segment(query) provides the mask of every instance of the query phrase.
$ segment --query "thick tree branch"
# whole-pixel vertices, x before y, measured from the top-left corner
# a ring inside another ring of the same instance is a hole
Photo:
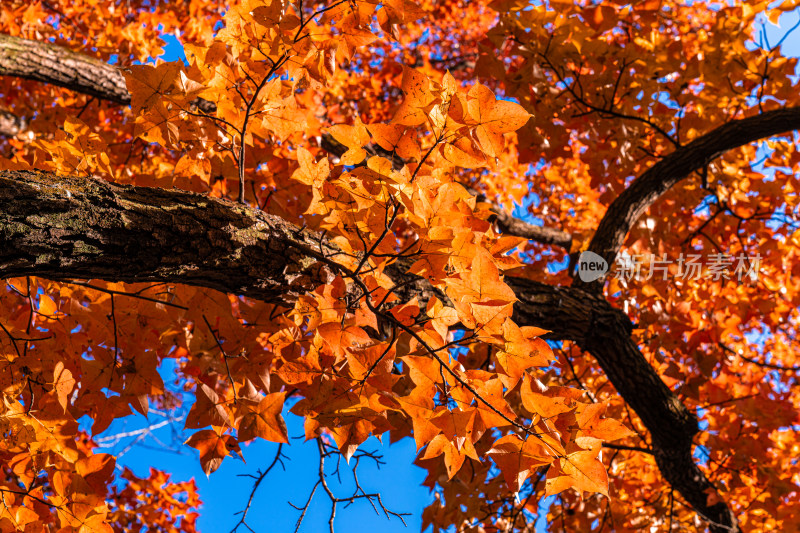
[[[518,298],[515,308],[515,318],[519,323],[530,324],[550,330],[553,338],[575,342],[594,356],[618,391],[635,410],[650,431],[656,447],[677,447],[687,444],[698,430],[696,417],[686,408],[663,382],[643,356],[631,338],[633,326],[626,314],[610,305],[602,296],[589,293],[577,287],[556,287],[520,278],[507,277],[506,282],[511,286]]]
[[[173,281],[241,294],[276,303],[288,303],[297,295],[328,281],[330,272],[314,258],[299,251],[307,247],[322,255],[332,254],[336,251],[280,218],[222,200],[191,193],[153,188],[119,186],[93,178],[58,177],[47,173],[2,171],[0,175],[0,276],[5,277],[34,275],[56,280],[91,278],[129,282]]]
[[[124,78],[118,69],[99,59],[93,58],[85,54],[73,52],[61,46],[0,34],[0,75],[18,77],[42,82],[66,88],[124,105],[130,104],[130,98]]]
[[[479,201],[484,201],[489,203],[494,214],[494,221],[497,225],[499,230],[505,234],[524,238],[544,244],[559,246],[569,252],[572,244],[572,235],[565,231],[550,227],[533,225],[511,215],[500,206],[490,201],[483,194],[478,194]]]
[[[603,257],[612,265],[630,229],[639,218],[660,196],[693,172],[699,170],[725,152],[762,139],[800,129],[800,107],[790,107],[767,112],[726,123],[674,151],[642,174],[610,205],[589,245],[589,249]],[[586,287],[595,292],[602,291],[603,282],[602,278]],[[576,278],[575,285],[586,285]]]
[[[0,171],[0,277],[35,275],[57,280],[88,278],[130,282],[169,282],[201,286],[276,303],[290,304],[297,295],[329,280],[331,273],[319,258],[335,258],[336,250],[320,238],[277,217],[227,201],[183,191],[121,186],[90,178],[58,177],[48,173]],[[519,278],[505,279],[520,299],[515,306],[515,319],[521,324],[533,324],[551,330],[551,338],[574,341],[594,355],[614,386],[637,413],[651,433],[653,452],[665,478],[704,516],[729,528],[735,521],[724,503],[708,506],[706,500],[711,485],[692,460],[692,438],[698,430],[696,418],[663,383],[630,338],[632,326],[626,315],[599,296],[575,287],[556,287]],[[405,272],[395,264],[386,271],[404,287],[396,292],[405,300],[417,295],[424,302],[435,289]]]
[[[591,353],[622,397],[635,411],[651,434],[653,453],[664,478],[703,516],[711,523],[711,530],[717,533],[739,532],[736,518],[724,502],[708,505],[708,493],[716,490],[692,459],[693,436],[699,431],[697,418],[662,381],[631,338],[632,324],[626,314],[610,305],[602,296],[577,287],[556,287],[520,278],[507,277],[506,281],[514,291],[519,300],[515,306],[514,320],[522,324],[529,324],[551,330],[550,338],[574,341],[583,349]]]
[[[124,77],[119,69],[99,59],[52,44],[0,34],[0,76],[12,76],[51,84],[122,105],[128,105],[131,99]],[[210,113],[215,109],[214,103],[198,99],[195,103],[203,112]]]

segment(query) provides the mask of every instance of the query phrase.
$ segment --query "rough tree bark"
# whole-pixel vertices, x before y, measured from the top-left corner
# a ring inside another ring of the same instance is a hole
[[[330,272],[308,254],[311,247],[319,254],[334,253],[323,241],[315,242],[308,233],[275,216],[228,201],[191,193],[154,188],[117,186],[99,179],[55,176],[44,172],[0,171],[0,274],[4,277],[35,275],[51,279],[92,278],[130,282],[166,281],[177,278],[183,283],[236,293],[271,302],[290,303],[294,297],[328,281]]]
[[[73,52],[60,46],[0,34],[0,69],[2,75],[18,77],[42,82],[63,87],[122,105],[130,104],[130,97],[124,77],[118,69],[101,60],[79,53]]]
[[[129,105],[131,97],[121,70],[99,59],[52,44],[0,34],[0,75],[17,77],[41,82],[62,87],[121,105]],[[198,100],[194,103],[204,112],[212,112],[216,106],[211,102],[204,100]]]
[[[328,279],[330,272],[322,260],[335,251],[325,241],[280,219],[233,203],[184,192],[117,186],[100,181],[27,172],[0,172],[0,277],[35,275],[54,279],[95,278],[118,281],[163,281],[197,285],[274,302],[290,303],[294,295]],[[514,308],[516,321],[552,330],[551,338],[573,341],[594,356],[620,394],[641,418],[651,435],[653,452],[664,478],[708,521],[713,532],[739,532],[735,516],[723,501],[709,507],[707,490],[714,488],[692,459],[692,438],[698,432],[697,419],[664,384],[630,337],[632,326],[628,317],[602,298],[602,283],[557,287],[516,278],[506,280],[520,299]],[[612,263],[631,226],[665,191],[724,152],[762,138],[800,129],[800,108],[788,108],[730,122],[681,147],[645,172],[609,207],[589,247]],[[58,47],[2,36],[0,40],[0,73],[51,83],[124,105],[131,100],[118,69]],[[540,230],[529,232],[533,240],[568,247],[570,236],[558,230],[545,236]],[[403,289],[405,294],[425,296],[435,290],[421,279]],[[527,230],[498,214],[498,227],[514,233]],[[399,280],[409,276],[395,266],[391,274]]]

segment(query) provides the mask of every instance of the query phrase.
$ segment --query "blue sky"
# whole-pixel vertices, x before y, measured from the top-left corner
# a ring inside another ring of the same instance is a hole
[[[278,445],[258,440],[242,448],[246,463],[231,457],[225,459],[219,469],[207,477],[202,471],[196,450],[175,441],[172,429],[164,425],[118,458],[118,464],[130,467],[138,476],[147,477],[151,467],[171,473],[173,482],[195,478],[203,503],[199,525],[200,532],[228,531],[239,521],[235,513],[245,507],[252,485],[252,479],[238,475],[254,473],[269,466],[275,456]],[[368,503],[360,501],[345,509],[337,508],[336,529],[341,532],[379,530],[387,533],[417,531],[421,528],[421,511],[430,501],[428,490],[420,486],[426,474],[423,470],[412,466],[409,461],[415,455],[415,444],[408,438],[389,447],[372,437],[361,449],[380,452],[387,464],[377,468],[367,460],[358,467],[360,484],[368,492],[380,492],[386,507],[393,511],[412,513],[406,518],[407,530],[396,517],[389,520],[376,514]],[[285,471],[277,464],[262,483],[248,515],[248,524],[257,531],[293,531],[300,513],[287,504],[303,505],[317,479],[318,455],[315,441],[304,442],[302,423],[298,417],[285,412],[290,438],[290,446],[284,446]],[[326,530],[330,511],[330,502],[322,491],[318,490],[299,531],[312,532]],[[151,413],[149,423],[139,414],[112,426],[104,435],[128,431],[159,422],[161,418]],[[329,476],[330,487],[337,496],[350,496],[354,487],[348,466],[341,463],[341,485],[335,476]],[[121,441],[110,450],[96,450],[119,454],[134,439],[130,437]],[[332,473],[335,466],[329,459],[326,471]],[[238,531],[247,532],[242,526]]]
[[[261,441],[250,444],[242,450],[247,464],[228,457],[219,469],[209,477],[202,472],[196,451],[180,444],[189,434],[175,435],[175,428],[182,429],[182,421],[172,425],[165,425],[127,449],[134,437],[129,437],[102,451],[119,454],[118,464],[131,468],[137,475],[146,477],[151,467],[169,472],[175,482],[195,478],[203,503],[198,529],[204,533],[230,530],[239,520],[235,513],[245,507],[253,480],[238,475],[255,473],[257,469],[267,467],[273,458],[278,445]],[[387,507],[394,511],[412,513],[406,518],[408,529],[396,518],[388,520],[382,515],[376,515],[369,503],[361,501],[337,512],[336,527],[339,532],[379,530],[386,533],[417,531],[421,530],[421,510],[432,501],[432,494],[421,485],[426,473],[411,464],[416,451],[412,440],[406,439],[389,447],[372,438],[361,448],[380,452],[386,464],[379,469],[367,462],[359,467],[359,477],[366,492],[380,492]],[[249,513],[248,523],[257,531],[293,531],[299,514],[288,502],[300,505],[305,501],[316,479],[318,456],[315,442],[304,443],[301,419],[286,413],[291,445],[283,448],[289,459],[285,462],[286,470],[276,466],[262,484]],[[312,532],[326,530],[331,505],[322,492],[317,491],[300,531]],[[142,428],[163,420],[154,412],[148,421],[138,414],[114,423],[103,435],[110,435]],[[781,18],[780,28],[768,25],[768,37],[773,45],[800,17],[796,11]],[[175,36],[164,36],[167,44],[163,60],[185,59],[182,47]],[[352,484],[347,466],[342,469],[342,484],[338,484],[333,475],[331,488],[340,496],[352,494]],[[800,31],[784,41],[782,53],[789,56],[800,56]],[[164,371],[165,382],[171,381],[171,370],[167,367]],[[515,209],[516,216],[527,216],[527,210]],[[537,529],[542,530],[545,523],[541,520]]]

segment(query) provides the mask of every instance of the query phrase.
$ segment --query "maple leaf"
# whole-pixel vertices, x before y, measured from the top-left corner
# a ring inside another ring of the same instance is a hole
[[[494,442],[487,454],[497,465],[500,469],[509,488],[517,493],[526,479],[531,476],[536,469],[540,467],[550,465],[554,459],[541,444],[537,443],[533,437],[528,438],[524,440],[515,435],[507,435]]]
[[[229,435],[224,434],[218,429],[208,429],[198,431],[185,441],[185,444],[195,448],[200,452],[200,461],[204,472],[207,476],[219,468],[223,459],[229,455],[231,451],[238,450],[238,445],[234,439]]]
[[[451,479],[456,475],[461,468],[466,458],[466,454],[459,451],[453,443],[443,435],[439,434],[432,439],[427,446],[421,459],[430,459],[441,455],[443,458],[448,478]]]
[[[292,178],[305,184],[317,188],[321,187],[330,174],[330,168],[327,160],[323,159],[316,163],[311,153],[304,148],[300,148],[297,153],[299,168],[292,174]]]
[[[419,304],[416,298],[415,298],[408,302],[394,307],[390,309],[390,312],[395,319],[400,323],[406,326],[414,325],[415,317],[419,316],[420,313]]]
[[[467,111],[471,119],[476,122],[475,133],[478,142],[485,153],[491,157],[497,157],[504,149],[503,134],[515,131],[522,127],[530,119],[531,114],[526,111],[517,103],[505,100],[496,100],[494,93],[483,84],[477,84],[468,91],[469,99],[467,103]]]
[[[377,5],[372,3],[360,3],[340,2],[327,11],[324,15],[325,19],[339,19],[336,25],[339,32],[337,39],[337,47],[344,59],[350,61],[356,49],[372,43],[377,37],[371,30],[369,24]]]
[[[390,373],[394,358],[393,350],[379,345],[375,345],[360,349],[349,349],[347,353],[347,359],[353,377],[359,381],[367,379],[374,383],[380,383],[385,386],[389,386],[392,380]]]
[[[340,163],[344,165],[355,165],[362,162],[366,156],[366,152],[363,148],[370,140],[367,129],[358,118],[353,126],[345,125],[335,125],[330,128],[330,132],[336,140],[348,147],[348,151],[343,154],[340,158]]]
[[[553,418],[563,413],[572,411],[576,406],[573,402],[569,402],[570,398],[557,394],[543,394],[533,390],[533,384],[531,378],[526,375],[523,379],[523,383],[521,389],[521,399],[524,406],[529,412],[538,414],[544,419],[548,419]]]
[[[278,370],[277,373],[287,384],[311,383],[318,379],[323,373],[319,363],[318,353],[314,350],[305,355],[294,360],[285,362]]]
[[[458,409],[456,410],[444,410],[432,419],[432,423],[441,429],[443,435],[456,446],[456,449],[478,462],[479,457],[474,447],[474,442],[478,440],[483,433],[475,428],[476,409],[470,409],[464,410]]]
[[[555,466],[550,468],[547,473],[545,495],[551,495],[557,494],[569,488],[574,488],[579,491],[598,493],[608,496],[608,475],[602,462],[597,459],[600,448],[590,450],[581,450],[573,451],[563,458],[559,458]]]
[[[397,398],[397,402],[402,406],[403,412],[411,418],[413,429],[413,435],[418,451],[422,448],[441,432],[441,428],[436,425],[432,422],[434,403],[431,394],[427,394],[423,387],[417,387],[412,393],[406,396]]]
[[[535,366],[548,366],[551,362],[553,356],[552,351],[548,344],[537,336],[546,332],[538,328],[528,327],[521,329],[511,319],[505,319],[502,330],[504,341],[503,350],[497,352],[495,356],[505,372],[511,379],[508,385],[512,388],[528,369]]]
[[[577,413],[577,422],[580,429],[579,436],[586,436],[608,442],[635,435],[635,433],[626,427],[618,420],[606,418],[600,418],[608,406],[603,403],[594,403],[585,406]]]
[[[433,102],[434,98],[429,86],[430,82],[427,76],[417,70],[403,66],[401,87],[405,95],[404,99],[400,106],[395,112],[392,122],[394,124],[408,126],[416,126],[424,123],[427,119],[427,114],[425,108]]]
[[[386,0],[383,5],[387,12],[387,18],[390,23],[395,24],[403,24],[413,22],[426,15],[424,10],[415,2],[411,0]]]
[[[355,326],[347,326],[343,328],[340,324],[330,323],[326,323],[321,325],[317,328],[317,332],[323,339],[338,360],[346,356],[347,351],[352,347],[359,348],[364,347],[372,343],[370,337],[362,328]]]
[[[446,279],[447,293],[453,302],[461,321],[470,328],[476,328],[479,324],[489,333],[500,328],[509,314],[511,305],[517,299],[512,290],[501,280],[499,271],[488,251],[478,247],[471,263],[471,269],[459,279]]]
[[[106,486],[113,474],[116,464],[116,460],[111,454],[93,454],[88,457],[80,459],[75,465],[77,474],[82,477],[95,493],[98,497],[105,498],[107,489]]]
[[[45,316],[55,316],[58,310],[55,301],[48,295],[44,294],[40,296],[39,307],[38,312]]]
[[[379,146],[388,152],[397,153],[398,156],[405,159],[413,159],[419,157],[420,152],[420,148],[413,129],[401,124],[390,124],[374,123],[366,126],[369,132],[372,136],[372,140]]]
[[[227,401],[221,398],[212,388],[201,382],[196,389],[196,400],[189,412],[186,418],[184,428],[197,429],[211,425],[218,426],[231,426],[231,420],[226,405]]]
[[[614,27],[618,20],[615,9],[610,6],[595,6],[595,7],[584,9],[583,15],[588,24],[599,33],[602,33]]]
[[[131,105],[134,113],[148,112],[164,97],[170,94],[174,84],[179,80],[180,72],[180,65],[176,62],[165,62],[157,65],[131,65],[128,70],[124,72],[131,96]]]
[[[284,12],[282,3],[277,1],[269,1],[252,9],[250,13],[256,23],[269,28],[280,26]]]
[[[467,168],[473,168],[482,166],[487,162],[484,153],[479,149],[475,145],[471,139],[466,137],[460,137],[445,144],[442,149],[444,157],[446,160],[456,165]]]
[[[60,361],[56,363],[54,371],[54,381],[53,388],[57,396],[59,403],[66,413],[68,403],[68,397],[72,392],[76,383],[76,381],[71,371],[65,368],[64,363]]]
[[[308,126],[305,114],[299,109],[295,98],[291,95],[284,98],[273,97],[258,111],[262,117],[261,125],[265,133],[268,132],[274,135],[279,141],[284,142],[293,134],[297,132],[304,131]],[[276,85],[276,89],[280,87]]]
[[[257,437],[270,441],[288,443],[288,438],[286,426],[281,414],[286,394],[282,392],[269,394],[260,401],[257,406],[247,411],[238,424],[238,437],[241,442],[245,442]]]

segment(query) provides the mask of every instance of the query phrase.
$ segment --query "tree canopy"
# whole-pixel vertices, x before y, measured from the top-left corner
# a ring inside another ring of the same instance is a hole
[[[424,529],[472,532],[530,532],[541,513],[552,531],[791,531],[800,529],[798,305],[800,301],[797,60],[780,54],[789,26],[772,43],[765,28],[795,7],[793,1],[754,2],[446,0],[6,1],[0,5],[0,372],[3,400],[0,412],[0,531],[195,531],[199,499],[193,482],[171,482],[167,471],[141,478],[98,448],[98,436],[120,417],[178,408],[184,390],[195,396],[184,422],[187,440],[208,476],[255,438],[288,445],[285,416],[301,417],[307,440],[317,439],[321,457],[360,458],[365,439],[413,439],[433,497],[421,514]],[[333,496],[321,463],[318,484],[332,502],[331,531],[337,505],[364,498],[388,517],[399,515],[376,493]],[[161,60],[168,34],[182,43],[186,61]],[[246,516],[269,467],[258,475],[239,526],[259,530]],[[160,370],[168,359],[175,366],[176,383],[165,383]]]

